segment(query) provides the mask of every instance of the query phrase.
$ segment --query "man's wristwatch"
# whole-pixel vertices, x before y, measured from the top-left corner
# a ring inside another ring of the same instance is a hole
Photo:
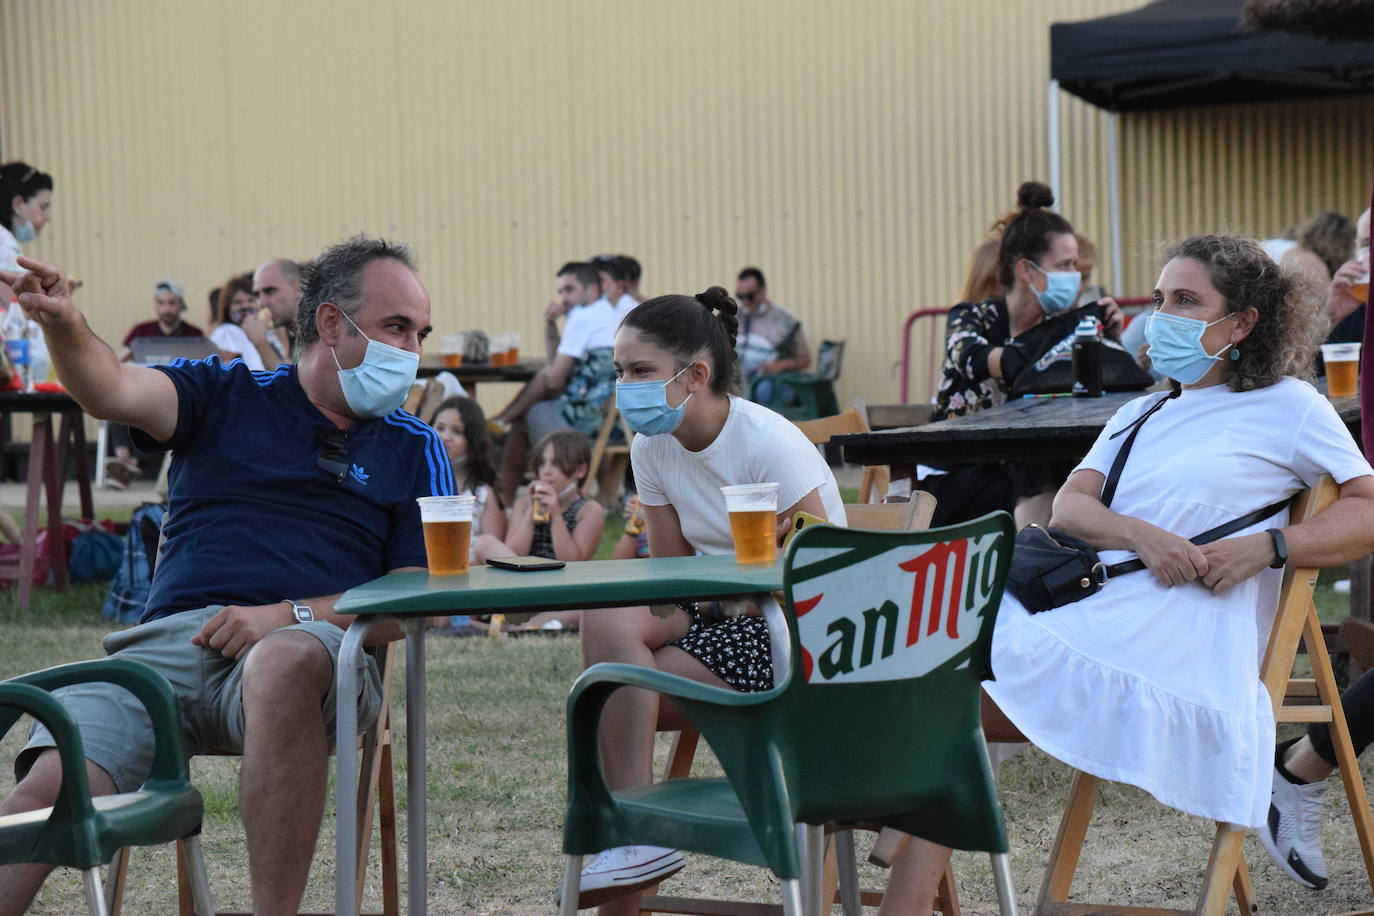
[[[1286,544],[1286,540],[1281,530],[1276,528],[1266,529],[1266,531],[1273,543],[1273,548],[1275,556],[1275,560],[1270,564],[1270,568],[1281,569],[1286,566],[1288,559],[1288,553]]]
[[[282,599],[287,603],[291,605],[293,615],[297,624],[302,624],[314,621],[315,617],[312,609],[307,605],[294,599]]]

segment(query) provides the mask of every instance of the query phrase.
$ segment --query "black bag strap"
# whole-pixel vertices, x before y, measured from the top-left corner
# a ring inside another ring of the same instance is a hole
[[[1161,398],[1138,419],[1109,437],[1113,439],[1129,432],[1128,437],[1119,450],[1107,477],[1101,496],[1102,505],[1109,507],[1114,496],[1123,469],[1130,451],[1141,427],[1146,420],[1156,412],[1169,400],[1179,396],[1182,389],[1175,389]]]
[[[1213,528],[1189,539],[1193,543],[1200,546],[1228,536],[1276,514],[1289,504],[1290,499],[1285,499]],[[1107,566],[1105,570],[1108,577],[1143,569],[1146,565],[1138,557]]]

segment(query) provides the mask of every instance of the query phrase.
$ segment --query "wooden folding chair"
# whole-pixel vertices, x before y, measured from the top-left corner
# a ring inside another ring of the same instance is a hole
[[[601,427],[593,444],[585,493],[590,498],[594,498],[603,491],[609,500],[616,497],[630,460],[631,431],[620,424],[620,417],[613,398],[609,398]],[[623,441],[612,443],[611,439],[617,425],[621,425]]]
[[[396,916],[400,915],[397,834],[392,747],[392,672],[401,656],[395,650],[397,643],[388,643],[379,650],[378,661],[383,687],[381,710],[376,723],[360,737],[361,770],[367,777],[359,781],[357,830],[360,838],[357,874],[357,910],[361,912],[374,812],[379,826],[382,888],[382,910],[361,916]],[[118,852],[112,860],[106,885],[106,905],[110,916],[120,916],[131,848],[126,847]],[[195,916],[183,842],[177,842],[177,857],[179,916]],[[252,916],[246,913],[235,913],[219,910],[217,916]],[[301,916],[332,916],[324,913],[302,913]]]
[[[1270,695],[1276,722],[1328,722],[1368,873],[1374,887],[1374,825],[1312,598],[1318,572],[1316,568],[1290,568],[1285,574],[1276,613],[1259,674]],[[1076,771],[1041,889],[1036,912],[1045,916],[1086,916],[1090,914],[1188,914],[1216,916],[1225,912],[1232,892],[1242,913],[1256,912],[1253,888],[1243,858],[1244,832],[1219,822],[1202,885],[1193,910],[1069,903],[1067,899],[1099,787],[1100,778]],[[1337,486],[1325,476],[1313,489],[1296,497],[1289,519],[1293,523],[1309,520],[1335,500]],[[1315,677],[1295,680],[1291,675],[1300,640],[1305,644]],[[1317,697],[1319,705],[1292,706],[1285,700]]]
[[[828,443],[833,436],[871,431],[864,411],[857,407],[852,407],[845,412],[813,420],[793,421],[795,425],[803,432],[812,443],[819,446]],[[865,466],[861,478],[858,497],[858,503],[878,503],[886,495],[890,481],[889,469],[885,466]]]
[[[923,491],[916,491],[908,503],[872,504],[845,504],[848,527],[882,530],[920,530],[928,527],[936,507],[935,496]],[[642,916],[656,912],[724,916],[781,912],[777,905],[666,896],[658,896],[655,885],[646,889],[639,912]],[[686,778],[690,772],[700,737],[696,730],[686,729],[674,734],[662,780]],[[835,899],[839,878],[839,870],[836,863],[836,844],[833,837],[827,844],[824,884],[825,899]],[[954,891],[952,872],[948,872],[941,885],[942,899],[953,903],[940,909],[946,916],[959,916],[957,897]],[[871,903],[875,895],[881,901],[880,892],[863,891],[864,903]],[[852,836],[847,846],[841,838],[841,856],[847,848],[852,862]]]

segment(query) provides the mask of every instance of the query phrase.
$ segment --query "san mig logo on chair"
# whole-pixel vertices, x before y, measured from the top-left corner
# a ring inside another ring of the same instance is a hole
[[[999,548],[997,534],[976,538],[893,549],[800,582],[792,589],[804,670],[808,682],[852,682],[894,680],[918,676],[949,662],[956,662],[977,637],[982,621],[978,611],[986,604],[995,584]]]
[[[351,477],[361,485],[366,486],[369,479],[369,475],[365,471],[363,467],[355,463],[351,465],[349,473]]]

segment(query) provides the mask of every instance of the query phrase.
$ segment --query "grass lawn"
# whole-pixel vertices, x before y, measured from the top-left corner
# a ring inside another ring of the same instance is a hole
[[[544,913],[553,911],[552,892],[560,871],[559,841],[564,797],[564,696],[580,665],[575,637],[502,639],[433,639],[429,640],[430,911],[437,914]],[[1092,899],[1176,907],[1189,906],[1207,857],[1212,826],[1162,807],[1136,789],[1112,784],[1103,791],[1075,889]],[[39,589],[32,612],[19,614],[8,595],[0,595],[0,678],[48,665],[100,655],[99,639],[109,628],[97,619],[103,587],[81,587],[62,594]],[[1030,912],[1068,785],[1068,769],[1032,748],[1011,759],[1001,770],[1002,792],[1012,836],[1012,859],[1020,907]],[[1328,802],[1325,839],[1332,880],[1327,891],[1309,892],[1281,876],[1252,837],[1246,849],[1262,911],[1280,914],[1335,913],[1369,907],[1370,887],[1362,877],[1357,846],[1342,797]],[[235,809],[237,758],[196,758],[192,772],[208,803],[205,842],[217,907],[248,908],[245,845]],[[775,901],[775,882],[763,871],[689,855],[689,868],[664,887],[674,894],[716,893]],[[136,852],[125,912],[160,914],[174,912],[174,866],[169,848]],[[995,913],[995,896],[986,856],[959,852],[954,859],[965,913]],[[333,817],[326,815],[305,908],[332,908]],[[32,912],[46,914],[83,913],[77,874],[60,871],[49,880]],[[404,711],[397,700],[398,803],[404,817]],[[0,740],[0,759],[11,761],[22,741],[22,728]],[[1324,586],[1319,603],[1327,615],[1337,615],[1344,600]],[[880,884],[884,874],[865,864],[865,886]],[[0,794],[8,793],[13,779],[8,766],[0,769]],[[368,898],[376,904],[375,865]],[[608,525],[607,543],[613,541],[618,518]],[[872,838],[860,837],[861,857]]]

